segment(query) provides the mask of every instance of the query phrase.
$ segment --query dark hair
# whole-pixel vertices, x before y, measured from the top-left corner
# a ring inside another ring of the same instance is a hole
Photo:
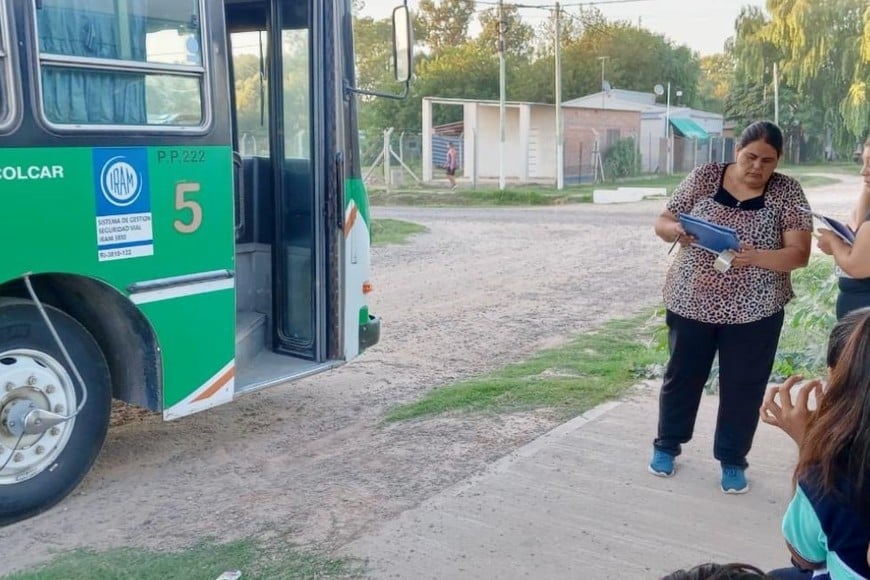
[[[706,563],[694,567],[689,570],[679,570],[662,577],[660,580],[745,580],[768,579],[768,575],[758,568],[747,564],[734,563],[724,564]]]
[[[831,331],[828,350],[828,362],[832,369],[828,386],[812,419],[808,424],[805,437],[799,449],[799,459],[792,478],[795,484],[801,479],[808,478],[826,493],[840,495],[843,488],[851,490],[856,510],[870,515],[870,491],[863,489],[870,484],[870,307],[848,313]]]
[[[833,369],[839,360],[844,347],[849,337],[855,329],[859,322],[865,318],[870,311],[870,307],[865,307],[848,312],[835,324],[830,333],[827,348],[826,363],[829,368]]]
[[[784,139],[780,128],[775,124],[769,121],[758,121],[745,128],[740,137],[737,144],[738,149],[742,148],[758,140],[762,140],[776,150],[778,156],[782,156]]]

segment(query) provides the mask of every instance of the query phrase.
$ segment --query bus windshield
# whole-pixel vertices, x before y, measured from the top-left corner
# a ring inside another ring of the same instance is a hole
[[[205,69],[203,62],[201,0],[43,0],[36,12],[43,114],[48,122],[55,125],[126,126],[200,126],[206,124]]]
[[[0,0],[0,127],[2,127],[9,121],[10,113],[10,108],[9,91],[11,86],[10,77],[11,72],[8,55],[7,42],[8,38],[6,4],[5,0]]]

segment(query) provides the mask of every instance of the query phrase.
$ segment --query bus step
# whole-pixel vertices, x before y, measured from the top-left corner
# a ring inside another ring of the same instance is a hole
[[[245,366],[253,360],[266,346],[267,326],[267,316],[263,313],[251,311],[237,311],[236,315],[235,352],[235,365],[237,369]]]

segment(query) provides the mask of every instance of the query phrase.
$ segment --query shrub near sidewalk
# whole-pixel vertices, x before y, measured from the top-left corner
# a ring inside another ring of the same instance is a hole
[[[634,139],[626,138],[618,141],[606,151],[604,159],[604,170],[606,178],[611,181],[620,178],[631,177],[639,175],[641,171],[641,155],[635,143]]]
[[[792,280],[796,296],[786,308],[786,316],[773,371],[773,380],[781,380],[793,374],[801,374],[807,377],[824,376],[826,369],[826,352],[829,333],[836,321],[835,304],[838,291],[833,262],[830,257],[813,257],[806,268],[799,269],[792,274]]]

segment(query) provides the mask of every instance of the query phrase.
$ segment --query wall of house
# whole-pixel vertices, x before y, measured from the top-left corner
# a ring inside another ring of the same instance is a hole
[[[565,183],[590,182],[594,175],[594,157],[596,138],[602,160],[609,146],[619,139],[631,137],[638,139],[641,133],[640,111],[630,111],[573,108],[567,108],[563,110],[565,170]]]
[[[528,145],[528,179],[534,181],[556,181],[556,140],[555,107],[530,105],[530,115]]]
[[[477,110],[478,134],[476,148],[478,177],[484,179],[497,179],[499,175],[499,151],[500,135],[499,106],[477,104]],[[505,171],[505,178],[515,180],[523,178],[523,170],[527,162],[525,150],[518,147],[521,139],[520,130],[520,106],[506,106],[505,115],[505,145],[504,149]],[[466,143],[474,144],[474,136],[470,126],[466,124]]]

